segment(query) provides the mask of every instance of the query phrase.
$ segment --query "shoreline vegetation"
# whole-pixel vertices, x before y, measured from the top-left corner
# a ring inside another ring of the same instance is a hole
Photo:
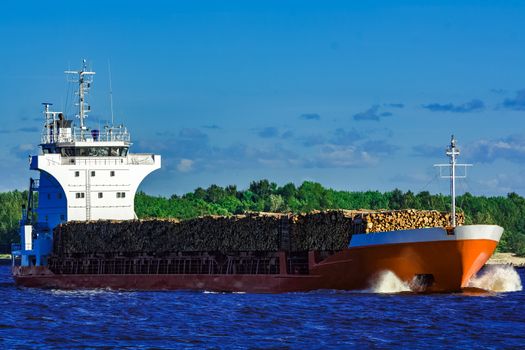
[[[252,182],[247,189],[239,190],[234,184],[224,187],[212,185],[205,189],[200,187],[181,196],[175,194],[168,197],[149,195],[143,192],[137,192],[135,199],[135,210],[139,218],[175,218],[184,220],[206,215],[223,215],[227,216],[252,211],[306,213],[314,210],[337,209],[346,209],[350,210],[363,209],[379,210],[414,209],[446,211],[450,210],[450,196],[439,194],[432,194],[426,191],[417,193],[397,189],[385,192],[373,191],[339,191],[324,187],[319,183],[307,181],[298,186],[292,183],[281,186],[264,179]],[[515,193],[510,193],[506,196],[474,196],[468,192],[456,198],[458,210],[465,214],[465,224],[496,224],[502,226],[505,230],[497,249],[501,253],[513,253],[517,256],[525,256],[525,198]],[[26,203],[27,191],[13,191],[0,193],[0,245],[7,245],[18,240],[18,225],[21,215],[21,206]]]

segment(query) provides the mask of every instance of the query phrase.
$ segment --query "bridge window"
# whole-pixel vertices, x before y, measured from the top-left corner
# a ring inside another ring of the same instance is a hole
[[[65,157],[120,157],[125,157],[128,152],[128,147],[64,147],[59,150],[61,155]]]
[[[75,156],[75,149],[73,148],[61,148],[60,151],[61,155],[65,157]]]

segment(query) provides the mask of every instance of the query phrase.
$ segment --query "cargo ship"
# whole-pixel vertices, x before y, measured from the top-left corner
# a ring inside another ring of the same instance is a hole
[[[451,162],[437,165],[445,169],[451,185],[451,211],[448,222],[437,227],[420,227],[382,232],[349,229],[342,245],[332,249],[310,248],[292,249],[289,214],[279,219],[278,248],[265,250],[174,250],[161,253],[149,251],[128,252],[112,251],[66,254],[60,251],[64,239],[63,230],[70,225],[92,225],[91,240],[97,240],[97,222],[136,222],[134,199],[138,186],[147,175],[161,167],[161,156],[154,154],[135,154],[130,152],[131,138],[127,128],[110,124],[101,129],[89,129],[84,121],[91,109],[86,100],[96,72],[90,71],[85,60],[80,70],[64,72],[73,77],[78,89],[78,111],[75,119],[69,119],[64,113],[53,111],[51,103],[44,103],[44,123],[39,154],[30,157],[30,169],[39,172],[39,178],[30,178],[27,204],[22,210],[20,225],[20,243],[12,246],[12,275],[16,284],[21,286],[56,289],[177,290],[265,293],[298,292],[323,289],[342,290],[367,290],[383,272],[390,271],[416,292],[454,292],[466,287],[470,278],[483,266],[493,253],[504,230],[497,225],[462,225],[456,221],[455,191],[456,169],[459,165],[456,160],[460,153],[453,136],[446,152]],[[265,239],[253,233],[251,239]],[[112,241],[108,240],[101,243],[110,245]]]

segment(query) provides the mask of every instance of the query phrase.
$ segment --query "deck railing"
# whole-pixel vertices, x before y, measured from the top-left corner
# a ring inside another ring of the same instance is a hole
[[[61,274],[207,274],[224,274],[228,275],[235,274],[253,274],[258,275],[279,274],[280,268],[280,262],[278,256],[244,256],[240,255],[230,256],[204,254],[191,256],[174,256],[161,258],[157,257],[130,257],[118,256],[109,258],[95,257],[69,258],[51,257],[49,261],[49,267],[54,273]]]
[[[41,135],[41,142],[44,144],[62,142],[104,142],[117,141],[130,142],[131,139],[129,131],[124,127],[105,128],[102,130],[82,130],[78,127],[71,127],[69,128],[60,128],[54,131],[53,129],[44,129]]]

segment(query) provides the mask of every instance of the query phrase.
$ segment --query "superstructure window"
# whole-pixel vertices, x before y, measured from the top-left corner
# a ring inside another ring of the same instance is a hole
[[[60,152],[63,157],[68,157],[75,156],[75,148],[62,148],[61,147]]]
[[[117,198],[125,198],[125,192],[117,192],[116,194]]]
[[[101,192],[98,193],[98,198],[103,198],[103,193]]]
[[[110,171],[110,176],[113,177],[115,176],[115,171]]]
[[[128,152],[128,147],[64,147],[59,149],[60,154],[64,157],[119,157],[125,157]]]
[[[111,147],[110,150],[110,156],[120,156],[125,157],[127,154],[128,148],[124,147]]]
[[[47,199],[50,200],[51,199],[51,195],[49,192],[47,195]]]
[[[75,177],[79,177],[79,173],[80,175],[79,171],[75,171]]]
[[[91,171],[91,177],[94,177],[95,175],[95,171]]]
[[[83,198],[85,197],[85,193],[81,192],[77,192],[79,193],[76,193],[76,198]]]

